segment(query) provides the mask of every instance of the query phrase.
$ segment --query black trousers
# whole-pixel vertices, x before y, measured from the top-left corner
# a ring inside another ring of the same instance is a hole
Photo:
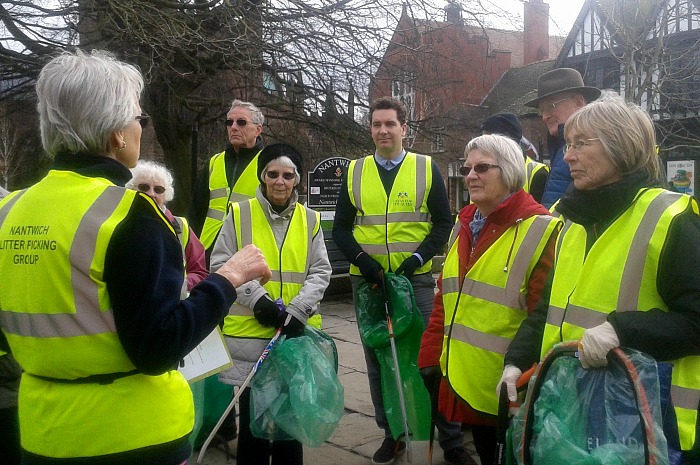
[[[17,407],[0,409],[0,462],[5,465],[20,465],[20,439],[18,415]]]
[[[480,458],[482,464],[490,464],[494,462],[495,456],[497,439],[496,426],[475,425],[470,426],[474,440],[475,447]]]
[[[295,440],[275,441],[269,441],[265,439],[260,439],[253,436],[250,429],[250,388],[245,388],[239,399],[239,424],[237,458],[236,465],[303,465],[303,448],[301,443]]]

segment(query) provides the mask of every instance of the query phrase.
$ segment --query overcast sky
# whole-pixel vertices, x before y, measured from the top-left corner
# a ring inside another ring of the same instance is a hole
[[[585,0],[543,0],[550,5],[550,35],[554,35],[567,36],[580,11]],[[519,16],[522,24],[523,0],[490,0],[491,2],[512,13]]]
[[[561,29],[561,35],[568,35],[584,3],[584,0],[549,0],[550,8],[550,34],[560,34],[559,30]]]

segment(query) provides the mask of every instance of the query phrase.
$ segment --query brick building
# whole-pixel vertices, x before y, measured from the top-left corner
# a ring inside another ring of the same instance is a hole
[[[565,38],[549,36],[549,5],[542,0],[530,0],[523,3],[524,30],[520,31],[486,28],[464,21],[460,4],[450,1],[446,7],[444,21],[412,19],[404,9],[379,67],[370,85],[369,94],[370,100],[386,94],[400,99],[407,105],[409,125],[406,145],[416,151],[434,156],[448,181],[448,187],[454,211],[458,210],[463,203],[461,178],[455,170],[467,141],[476,135],[481,122],[495,111],[483,105],[483,101],[508,70],[556,57]]]

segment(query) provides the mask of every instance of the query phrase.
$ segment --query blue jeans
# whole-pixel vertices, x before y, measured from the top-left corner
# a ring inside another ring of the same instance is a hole
[[[375,420],[379,428],[384,430],[386,439],[392,437],[384,408],[381,383],[381,367],[374,350],[363,345],[371,397],[375,413]],[[435,292],[435,282],[431,273],[419,275],[414,275],[410,279],[414,291],[416,302],[424,321],[426,328],[432,311]],[[448,422],[441,413],[437,415],[436,426],[438,430],[438,441],[441,447],[445,451],[464,445],[464,435],[462,431],[460,422]],[[361,277],[351,275],[351,281],[354,297],[356,293],[357,286],[364,281]]]

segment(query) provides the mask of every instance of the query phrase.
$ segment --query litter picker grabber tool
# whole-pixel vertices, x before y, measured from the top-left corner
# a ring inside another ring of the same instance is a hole
[[[382,291],[384,300],[386,317],[391,351],[393,362],[400,408],[404,427],[403,439],[406,445],[406,456],[408,463],[412,462],[411,433],[408,421],[408,418],[403,390],[403,387],[395,341],[389,301],[386,286],[386,280],[382,275]]]
[[[505,465],[509,463],[507,455],[507,431],[509,427],[509,421],[511,409],[519,406],[519,402],[512,403],[509,398],[506,383],[502,383],[500,387],[497,417],[496,440],[496,451],[494,461],[494,465]],[[518,393],[526,390],[528,383],[538,364],[533,364],[532,367],[521,375],[516,383],[516,389]]]
[[[496,450],[494,462],[494,465],[504,465],[506,462],[505,454],[506,448],[506,441],[508,424],[509,402],[506,383],[502,383],[500,387],[499,395],[498,410],[496,436]]]
[[[196,463],[201,464],[207,449],[214,437],[239,398],[244,389],[246,389],[255,374],[279,338],[280,337],[283,325],[282,324],[273,337],[268,343],[255,364],[241,386],[224,412],[201,447]],[[293,316],[291,314],[287,316],[287,320]]]

